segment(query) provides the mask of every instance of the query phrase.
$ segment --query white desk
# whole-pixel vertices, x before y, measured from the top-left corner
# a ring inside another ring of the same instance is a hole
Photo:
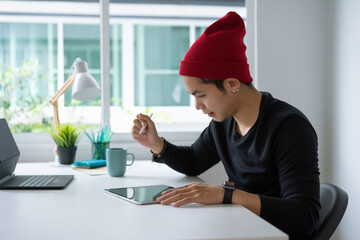
[[[125,177],[114,178],[107,175],[91,176],[67,167],[53,167],[47,163],[26,163],[18,164],[15,174],[75,174],[75,179],[63,190],[0,190],[0,238],[6,240],[19,240],[32,239],[36,240],[49,239],[55,240],[74,239],[103,239],[199,239],[288,239],[287,235],[241,206],[231,205],[202,205],[192,204],[177,208],[157,204],[139,206],[112,196],[104,192],[104,188],[110,188],[126,186],[136,186],[156,184],[167,184],[173,186],[181,186],[193,181],[202,181],[198,178],[187,177],[172,170],[165,165],[143,161],[139,161],[128,167]]]

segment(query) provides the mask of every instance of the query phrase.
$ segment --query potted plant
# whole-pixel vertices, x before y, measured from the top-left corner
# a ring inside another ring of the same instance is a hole
[[[72,125],[68,123],[69,124],[61,125],[59,127],[59,132],[57,135],[55,129],[51,129],[50,134],[56,145],[60,164],[71,164],[74,162],[76,154],[77,146],[77,142],[79,138],[80,132],[77,127],[73,126]]]

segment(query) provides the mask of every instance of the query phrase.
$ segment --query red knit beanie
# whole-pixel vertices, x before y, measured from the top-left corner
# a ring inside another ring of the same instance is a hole
[[[242,82],[252,82],[252,77],[250,76],[249,67],[245,53],[246,49],[243,39],[246,31],[244,23],[241,17],[235,12],[228,12],[225,16],[218,20],[208,27],[205,31],[195,42],[189,49],[180,65],[180,75],[215,80],[223,80],[229,78],[235,78]]]

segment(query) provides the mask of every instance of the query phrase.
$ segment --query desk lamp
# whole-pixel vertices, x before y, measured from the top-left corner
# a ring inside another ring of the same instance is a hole
[[[64,84],[55,94],[51,99],[50,102],[53,106],[54,111],[54,115],[55,131],[58,136],[59,132],[59,126],[60,126],[58,110],[58,104],[57,102],[60,96],[65,93],[68,88],[73,84],[72,93],[72,98],[82,101],[89,100],[95,98],[99,96],[101,92],[101,90],[95,79],[92,77],[88,71],[87,63],[79,58],[77,58],[72,65],[70,69],[69,77]],[[74,68],[74,73],[70,75],[72,68]]]

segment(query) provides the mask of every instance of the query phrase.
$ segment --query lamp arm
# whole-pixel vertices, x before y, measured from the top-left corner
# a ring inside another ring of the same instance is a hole
[[[54,103],[50,103],[53,105],[54,115],[54,119],[55,131],[56,135],[59,135],[59,124],[60,126],[58,111],[58,105],[56,100]]]
[[[58,98],[72,85],[75,79],[73,75],[70,75],[69,77],[64,84],[54,95],[50,100],[51,105],[52,104],[56,102],[57,102]]]
[[[58,98],[72,85],[75,79],[74,75],[70,73],[76,63],[80,62],[81,60],[80,58],[76,58],[72,65],[70,69],[69,76],[65,83],[63,85],[55,94],[50,100],[50,103],[54,105],[55,102],[57,102]]]
[[[57,101],[60,96],[65,93],[65,92],[73,83],[75,79],[73,75],[70,75],[66,82],[64,84],[54,95],[50,100],[50,104],[53,105],[54,115],[54,117],[55,131],[58,136],[59,133],[59,127],[60,125],[58,111],[58,103]]]

